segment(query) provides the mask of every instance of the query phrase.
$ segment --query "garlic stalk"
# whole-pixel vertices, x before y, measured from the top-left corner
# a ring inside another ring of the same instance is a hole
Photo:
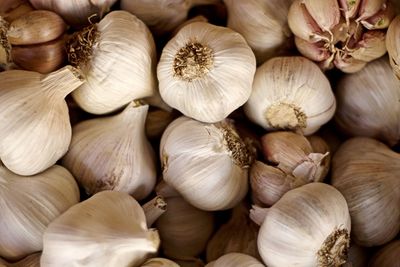
[[[321,71],[316,64],[303,57],[276,57],[265,62],[262,66],[258,67],[255,75],[252,94],[244,107],[245,112],[249,119],[267,130],[297,130],[302,131],[305,135],[309,135],[317,131],[320,127],[331,119],[335,111],[336,105],[335,99],[329,81]]]
[[[87,82],[78,88],[72,95],[74,99],[83,110],[94,114],[105,114],[118,109],[133,100],[153,95],[154,88],[156,88],[155,81],[155,45],[151,34],[145,24],[133,15],[125,11],[113,11],[104,17],[99,23],[93,24],[74,34],[67,44],[68,59],[71,64],[80,68],[87,78]]]
[[[162,258],[152,258],[148,260],[140,267],[179,267],[179,265],[172,261],[168,259]]]
[[[90,198],[72,207],[52,222],[46,230],[43,239],[44,245],[41,260],[41,267],[55,267],[64,266],[89,267],[100,266],[119,267],[138,266],[157,251],[160,241],[156,230],[147,228],[145,214],[137,201],[126,193],[114,191],[104,191],[96,194]]]
[[[136,102],[131,102],[122,112],[116,115],[107,117],[97,118],[81,122],[73,127],[73,134],[69,150],[63,159],[62,163],[66,168],[70,170],[81,186],[85,189],[88,194],[94,194],[103,190],[113,190],[126,192],[132,195],[135,199],[140,200],[148,196],[155,186],[156,180],[156,168],[155,155],[150,143],[147,140],[145,134],[145,122],[148,109],[147,105],[138,106]]]
[[[227,209],[234,207],[244,198],[248,189],[248,169],[252,161],[252,154],[238,134],[231,119],[214,124],[207,124],[182,116],[171,123],[164,132],[160,144],[160,155],[163,171],[163,179],[171,186],[182,195],[182,197],[192,205],[200,209],[213,211]]]
[[[168,105],[178,110],[187,116],[203,122],[214,123],[222,120],[247,101],[251,93],[251,87],[253,80],[256,66],[254,54],[242,36],[228,28],[216,26],[203,22],[193,22],[182,28],[167,44],[163,49],[157,69],[157,74],[161,96]]]
[[[386,44],[389,55],[390,63],[398,79],[400,79],[400,41],[398,37],[400,34],[400,15],[399,15],[392,21],[388,29],[386,37]],[[400,9],[400,4],[399,7]]]
[[[3,166],[0,167],[0,209],[2,213],[0,227],[0,257],[14,261],[22,258],[31,253],[42,250],[43,243],[42,238],[45,230],[49,223],[59,216],[71,206],[79,202],[79,189],[73,177],[67,170],[60,166],[56,165],[41,173],[30,177],[23,177],[13,173]]]
[[[368,266],[373,267],[398,267],[399,265],[400,246],[400,240],[395,240],[387,244],[376,253],[371,261],[370,261]]]
[[[159,196],[157,196],[152,199],[144,204],[142,207],[145,213],[147,226],[149,227],[166,211],[167,207],[167,205],[163,197]]]
[[[267,1],[261,0],[239,1],[231,0],[224,0],[228,13],[228,27],[238,32],[244,37],[255,54],[258,64],[261,64],[270,58],[275,56],[289,47],[290,41],[292,34],[287,23],[287,19],[289,8],[293,0],[272,0]]]
[[[258,246],[259,252],[265,264],[270,267],[294,266],[315,267],[319,266],[328,267],[326,266],[338,267],[346,262],[350,237],[350,217],[346,201],[339,191],[329,185],[321,183],[311,183],[292,190],[287,193],[274,205],[269,209],[265,219],[261,226],[258,237]]]
[[[68,108],[64,98],[72,91],[84,83],[81,73],[70,65],[47,75],[42,75],[38,73],[18,70],[13,70],[0,73],[0,138],[0,157],[5,166],[12,171],[20,175],[33,175],[45,170],[56,163],[66,152],[71,140],[71,126],[69,120]]]
[[[332,185],[336,187],[343,195],[346,199],[348,204],[352,222],[352,240],[360,245],[368,247],[382,245],[390,241],[399,233],[400,227],[400,211],[399,207],[400,199],[400,156],[382,143],[370,138],[360,137],[356,137],[345,142],[339,149],[333,157],[332,176]]]
[[[11,263],[10,263],[3,261],[0,257],[0,267],[40,267],[40,261],[41,253],[39,252],[30,255],[17,262]]]
[[[394,75],[386,58],[382,58],[369,64],[361,71],[354,74],[344,76],[339,82],[336,96],[338,104],[337,111],[335,118],[337,123],[342,130],[348,134],[355,136],[364,136],[376,138],[384,141],[392,146],[399,142],[400,138],[400,106],[398,102],[400,98],[400,82]]]
[[[241,253],[229,253],[222,256],[216,260],[208,263],[205,267],[234,267],[238,266],[255,267],[266,267],[262,263],[255,258],[249,255]]]

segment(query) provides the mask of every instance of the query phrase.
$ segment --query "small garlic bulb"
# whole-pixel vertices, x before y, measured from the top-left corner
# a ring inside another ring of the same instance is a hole
[[[377,252],[369,263],[368,267],[398,267],[400,266],[399,262],[400,248],[400,240],[394,240],[386,245]]]
[[[137,201],[126,193],[114,191],[103,191],[72,207],[52,222],[46,230],[43,239],[44,245],[41,260],[41,267],[58,267],[62,266],[91,267],[105,266],[110,267],[119,267],[138,266],[157,251],[160,241],[157,231],[153,229],[147,229],[145,214]]]
[[[160,157],[162,164],[164,180],[182,195],[182,197],[192,205],[200,209],[213,211],[227,209],[234,207],[245,197],[248,189],[248,169],[251,163],[252,157],[251,153],[236,131],[232,121],[227,120],[214,124],[207,124],[182,116],[171,123],[164,132],[160,144]]]
[[[228,13],[228,27],[242,34],[254,52],[258,64],[261,64],[271,57],[275,56],[280,52],[289,46],[290,40],[289,40],[292,35],[287,23],[287,17],[290,6],[293,0],[272,0],[267,1],[263,0],[250,0],[245,1],[229,0],[224,0]]]
[[[388,29],[386,37],[386,44],[389,55],[390,63],[398,79],[400,79],[400,41],[398,37],[400,34],[400,15],[399,15],[392,21]],[[400,4],[399,7],[400,9]]]
[[[17,262],[11,263],[10,263],[3,261],[0,257],[0,267],[40,267],[40,261],[41,253],[39,252],[30,255]]]
[[[214,218],[212,213],[198,209],[192,206],[180,197],[166,198],[167,205],[167,209],[156,222],[156,227],[159,232],[161,240],[161,247],[164,254],[172,259],[184,259],[197,256],[205,249],[207,242],[211,236],[214,228]]]
[[[364,136],[371,137],[383,140],[392,146],[398,143],[400,139],[400,107],[399,103],[400,95],[400,82],[394,75],[386,58],[383,58],[376,61],[369,63],[364,69],[357,73],[344,76],[339,82],[336,94],[338,104],[335,119],[341,129],[348,134],[355,136]]]
[[[261,226],[258,237],[258,246],[259,252],[265,264],[270,267],[294,266],[303,267],[338,267],[345,263],[349,246],[350,234],[350,217],[347,205],[343,196],[333,187],[329,185],[321,183],[311,183],[292,190],[287,193],[274,205],[267,212],[266,217]]]
[[[220,121],[227,117],[233,111],[245,103],[249,97],[256,67],[255,58],[253,53],[242,36],[228,28],[216,26],[203,22],[193,22],[182,28],[167,44],[163,49],[157,69],[161,97],[170,106],[178,110],[187,116],[203,122],[212,123]]]
[[[332,185],[338,189],[346,199],[348,204],[352,222],[352,240],[360,245],[368,247],[382,245],[393,239],[400,232],[400,211],[399,207],[400,199],[400,155],[392,151],[385,145],[373,139],[364,137],[357,137],[349,140],[344,143],[335,154],[333,158],[332,175]]]
[[[152,95],[155,87],[155,45],[151,34],[145,24],[133,15],[125,11],[113,11],[104,17],[99,23],[91,25],[76,33],[67,43],[68,58],[71,64],[80,68],[87,78],[87,82],[78,88],[72,95],[74,99],[83,110],[95,114],[103,114],[111,112],[123,106],[131,101]]]
[[[162,258],[152,258],[148,260],[140,267],[179,267],[179,265],[172,261],[168,259]]]
[[[69,65],[57,71],[44,76],[35,72],[16,70],[7,71],[0,73],[0,146],[0,157],[5,166],[16,174],[23,175],[33,175],[45,170],[56,163],[66,152],[71,140],[71,126],[69,120],[68,108],[64,98],[72,91],[84,83],[81,73]]]
[[[59,216],[71,206],[79,202],[79,189],[73,177],[67,170],[60,166],[56,165],[43,172],[34,176],[28,177],[22,177],[11,172],[4,167],[0,167],[0,209],[2,213],[0,227],[0,256],[8,260],[17,260],[26,256],[31,253],[42,250],[43,243],[42,238],[45,230],[49,223]]]
[[[241,253],[229,253],[222,256],[216,260],[211,262],[206,265],[206,267],[235,267],[239,266],[254,267],[266,267],[262,263],[255,258],[249,255]]]
[[[122,112],[116,115],[107,117],[97,118],[81,122],[73,127],[73,132],[70,147],[62,162],[63,166],[70,170],[79,183],[85,190],[89,194],[94,194],[100,191],[107,190],[112,190],[126,192],[130,194],[137,200],[141,200],[150,194],[154,187],[156,182],[156,158],[153,150],[145,135],[145,122],[148,109],[148,105],[136,106],[136,102],[131,102]]]
[[[309,135],[317,131],[320,127],[331,119],[335,111],[336,105],[335,98],[328,80],[316,64],[303,57],[278,57],[269,60],[257,69],[254,80],[252,93],[248,101],[244,106],[246,114],[250,120],[268,130],[301,130],[305,135]]]

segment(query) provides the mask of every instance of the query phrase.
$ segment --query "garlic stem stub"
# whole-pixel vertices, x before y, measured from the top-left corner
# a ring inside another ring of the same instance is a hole
[[[216,260],[208,263],[205,267],[235,267],[239,266],[254,267],[266,267],[262,263],[255,258],[249,255],[241,253],[229,253],[220,257]]]
[[[74,66],[79,67],[87,78],[87,83],[79,87],[72,95],[74,99],[83,110],[93,114],[105,114],[114,111],[135,100],[153,95],[156,87],[155,68],[156,53],[153,37],[145,24],[133,15],[125,11],[118,10],[107,14],[98,24],[93,24],[74,34],[67,43],[68,60]]]
[[[391,23],[388,29],[387,33],[386,44],[389,55],[390,63],[398,79],[400,79],[400,42],[399,38],[400,32],[400,15],[398,15]],[[399,6],[400,8],[400,3]]]
[[[267,61],[257,69],[254,80],[252,93],[244,108],[245,113],[250,120],[268,130],[292,130],[299,131],[306,135],[309,135],[315,132],[333,117],[336,106],[336,102],[329,81],[315,63],[303,57],[277,57]]]
[[[167,43],[162,52],[157,68],[157,74],[161,96],[168,105],[178,110],[188,117],[204,122],[213,123],[223,120],[232,112],[246,102],[249,98],[256,66],[255,58],[253,53],[242,36],[228,28],[216,26],[203,22],[193,22],[184,27]]]

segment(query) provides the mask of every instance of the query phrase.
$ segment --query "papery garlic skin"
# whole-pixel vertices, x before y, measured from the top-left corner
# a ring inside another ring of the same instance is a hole
[[[44,245],[41,260],[41,267],[58,267],[63,266],[90,267],[101,266],[118,267],[139,266],[149,257],[149,253],[156,253],[160,242],[157,231],[153,229],[147,229],[146,220],[143,210],[137,201],[126,193],[113,191],[104,191],[96,194],[90,198],[72,207],[52,222],[46,230],[43,239]]]
[[[400,41],[398,37],[400,34],[400,15],[399,15],[392,21],[388,29],[386,37],[386,44],[389,55],[390,63],[398,79],[400,79]]]
[[[74,99],[82,109],[93,114],[103,114],[111,112],[134,100],[153,95],[155,88],[155,65],[156,55],[154,41],[150,32],[144,23],[133,15],[125,11],[113,11],[104,17],[99,23],[92,25],[78,33],[67,43],[67,51],[69,59],[72,65],[78,65],[87,78],[87,83],[79,87],[72,95]],[[77,41],[82,39],[86,41]]]
[[[116,115],[84,121],[74,126],[70,149],[64,157],[62,163],[74,176],[88,194],[94,194],[100,191],[107,190],[112,190],[126,192],[132,195],[136,200],[140,200],[148,196],[155,186],[156,180],[156,161],[154,152],[145,135],[145,122],[148,109],[148,105],[137,106],[133,101],[120,113]]]
[[[168,105],[178,110],[187,116],[203,122],[213,123],[223,120],[233,111],[245,103],[249,98],[256,66],[255,58],[253,53],[243,37],[230,29],[213,25],[203,22],[193,22],[182,28],[167,44],[164,48],[157,69],[157,74],[161,96]]]
[[[206,265],[206,267],[234,267],[238,266],[255,267],[266,267],[262,263],[255,258],[246,254],[240,253],[229,253],[222,256],[216,260],[211,262]]]
[[[207,124],[182,116],[171,123],[164,132],[160,144],[160,158],[162,163],[163,173],[163,179],[183,196],[184,199],[194,206],[200,209],[213,211],[218,210],[228,209],[236,205],[243,199],[247,192],[248,188],[248,168],[251,161],[251,155],[245,144],[240,138],[232,126],[230,121],[226,120],[217,124]]]
[[[336,107],[336,102],[329,81],[321,71],[316,64],[303,57],[277,57],[267,61],[257,69],[254,80],[252,93],[244,108],[246,114],[250,120],[268,130],[297,130],[302,131],[305,135],[309,135],[315,132],[324,124],[332,118]]]
[[[79,202],[79,191],[78,186],[71,174],[63,167],[56,165],[37,175],[29,177],[23,177],[15,174],[8,170],[3,166],[0,167],[0,206],[2,214],[0,222],[0,257],[10,260],[17,260],[26,256],[31,253],[42,250],[43,244],[42,238],[45,230],[50,223],[70,207]]]
[[[368,266],[373,267],[379,267],[383,266],[388,267],[398,267],[399,265],[399,260],[398,256],[400,255],[400,240],[394,240],[383,247],[378,251],[370,261]]]

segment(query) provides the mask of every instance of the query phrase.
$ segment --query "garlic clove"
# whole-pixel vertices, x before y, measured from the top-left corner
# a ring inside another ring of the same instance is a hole
[[[145,128],[146,132],[146,136],[150,139],[154,139],[159,138],[163,135],[162,134],[168,125],[176,118],[176,114],[173,113],[175,112],[159,109],[155,109],[151,110],[151,108],[146,118]]]
[[[334,64],[335,66],[342,71],[349,74],[358,72],[360,71],[366,66],[367,62],[362,60],[359,60],[353,57],[338,53],[335,55]],[[366,49],[367,54],[371,55],[371,53],[374,49],[375,48]],[[360,53],[356,51],[354,53],[362,58],[362,55],[359,55]],[[365,51],[364,47],[361,51]]]
[[[138,266],[157,251],[160,241],[156,229],[147,229],[145,214],[137,201],[126,193],[113,191],[104,191],[96,194],[90,198],[70,208],[50,224],[46,230],[43,239],[44,245],[41,260],[41,267],[60,266],[84,266],[88,267],[101,266],[119,267]]]
[[[9,9],[5,14],[0,14],[6,21],[11,22],[34,10],[32,6],[26,1],[21,1],[18,3],[19,1],[15,1],[17,6],[13,7],[10,11]]]
[[[340,9],[343,13],[343,14],[346,19],[346,21],[349,21],[350,18],[354,18],[356,15],[358,11],[360,3],[363,1],[361,0],[339,0],[340,8],[342,9]]]
[[[364,33],[361,40],[356,44],[354,51],[349,53],[354,59],[368,62],[381,57],[386,54],[387,50],[385,40],[385,33],[380,31],[369,31]]]
[[[387,0],[365,0],[361,2],[360,8],[358,14],[359,15],[357,19],[359,21],[361,21],[371,17],[381,10],[382,9],[386,7]]]
[[[391,2],[388,2],[385,7],[385,8],[382,9],[377,13],[371,17],[365,20],[362,20],[361,23],[364,27],[371,30],[374,29],[385,29],[388,27],[395,16],[395,11],[393,6]]]
[[[169,186],[163,179],[156,185],[155,190],[158,196],[159,195],[165,198],[176,197],[181,197],[178,191],[176,191],[173,187]]]
[[[307,10],[311,16],[321,28],[323,30],[329,32],[335,26],[339,23],[340,19],[340,12],[339,5],[337,0],[326,0],[322,1],[318,0],[302,0]]]
[[[370,262],[368,266],[373,267],[378,267],[382,266],[389,267],[397,267],[399,266],[399,262],[398,255],[400,255],[400,240],[393,240],[393,241],[387,244],[376,253]]]
[[[0,267],[40,267],[40,261],[41,253],[39,252],[30,255],[24,258],[17,262],[12,263],[8,263],[4,261],[0,258]]]
[[[216,260],[207,264],[206,267],[234,267],[238,266],[255,267],[266,267],[262,263],[252,256],[241,253],[229,253],[222,256]]]
[[[152,258],[148,260],[140,267],[179,267],[179,265],[172,261],[168,259],[164,258]]]
[[[295,42],[296,46],[300,53],[304,55],[306,57],[314,61],[323,61],[328,59],[331,55],[327,48],[324,47],[324,43],[322,42],[311,43],[296,36],[295,37]]]
[[[398,37],[400,33],[400,16],[397,16],[390,25],[387,32],[386,39],[386,44],[389,56],[390,62],[390,63],[396,75],[400,80],[400,41]]]

